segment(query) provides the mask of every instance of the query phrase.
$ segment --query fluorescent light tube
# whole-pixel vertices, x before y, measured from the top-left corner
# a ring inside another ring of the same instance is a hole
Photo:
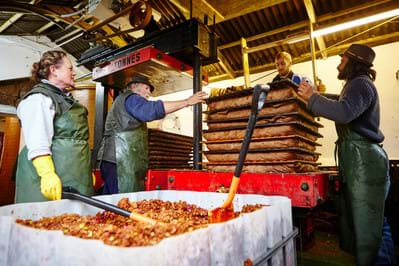
[[[399,16],[399,8],[393,10],[374,15],[359,19],[340,24],[322,29],[317,30],[313,31],[312,36],[312,37],[316,37],[325,35],[339,31],[362,25],[380,20],[381,20],[396,16]]]

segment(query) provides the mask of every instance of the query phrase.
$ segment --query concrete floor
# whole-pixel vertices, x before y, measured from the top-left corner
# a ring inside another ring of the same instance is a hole
[[[356,265],[351,255],[339,249],[338,242],[338,237],[337,235],[325,232],[315,231],[315,241],[313,246],[302,252],[299,249],[297,252],[297,264],[300,266],[311,266],[315,265],[319,266],[321,265],[325,266],[352,265]]]
[[[299,245],[297,248],[297,266],[347,266],[355,265],[354,259],[350,254],[343,251],[339,249],[338,241],[338,237],[336,234],[325,232],[319,231],[315,231],[315,240],[313,245],[309,248],[301,252]],[[396,261],[399,262],[399,245],[395,246]]]

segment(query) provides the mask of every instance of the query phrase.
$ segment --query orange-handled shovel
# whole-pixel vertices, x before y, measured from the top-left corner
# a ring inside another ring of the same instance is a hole
[[[234,198],[238,188],[241,173],[246,156],[253,133],[258,113],[262,108],[266,99],[267,94],[270,89],[269,85],[255,85],[252,98],[252,105],[251,112],[247,126],[244,138],[240,151],[238,160],[232,180],[230,187],[228,196],[226,200],[221,207],[213,209],[208,212],[210,222],[213,223],[222,222],[234,218],[234,211],[232,202]]]
[[[159,223],[155,220],[138,213],[128,211],[106,202],[89,197],[81,194],[75,189],[71,187],[62,187],[62,199],[78,200],[88,204],[105,210],[110,211],[123,216],[128,217],[133,220],[141,222],[148,223],[153,225]]]

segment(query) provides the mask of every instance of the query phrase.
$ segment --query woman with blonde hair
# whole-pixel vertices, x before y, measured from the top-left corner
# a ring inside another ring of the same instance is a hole
[[[20,120],[24,137],[25,145],[19,154],[16,178],[16,203],[52,200],[61,200],[62,186],[72,186],[81,193],[87,195],[93,195],[93,189],[90,162],[90,151],[88,143],[89,132],[87,118],[87,109],[76,101],[66,89],[74,86],[74,73],[72,64],[64,51],[48,51],[42,54],[41,60],[32,65],[32,79],[36,84],[23,98],[17,108],[17,115]]]

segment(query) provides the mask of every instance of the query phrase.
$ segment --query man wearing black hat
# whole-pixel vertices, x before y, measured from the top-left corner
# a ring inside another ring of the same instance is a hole
[[[339,72],[338,79],[346,81],[340,95],[334,99],[323,96],[315,92],[310,84],[302,81],[298,89],[298,94],[308,101],[307,107],[316,115],[335,121],[338,138],[336,144],[340,179],[340,244],[341,248],[353,254],[357,265],[373,265],[381,260],[379,250],[381,244],[384,219],[384,205],[386,193],[389,187],[389,162],[388,157],[381,144],[384,139],[384,135],[379,128],[380,124],[380,110],[378,92],[373,82],[377,73],[372,69],[375,53],[369,46],[358,44],[352,44],[341,56],[341,61],[337,68]],[[394,255],[384,257],[383,265],[393,265]]]
[[[100,163],[101,173],[104,183],[103,194],[123,193],[140,191],[144,191],[144,178],[147,170],[148,162],[148,138],[146,122],[164,118],[165,115],[195,104],[203,102],[207,94],[201,91],[184,100],[174,101],[149,101],[148,99],[154,88],[147,77],[142,75],[136,74],[126,86],[126,90],[117,97],[107,115],[103,139],[99,151],[97,159]]]

